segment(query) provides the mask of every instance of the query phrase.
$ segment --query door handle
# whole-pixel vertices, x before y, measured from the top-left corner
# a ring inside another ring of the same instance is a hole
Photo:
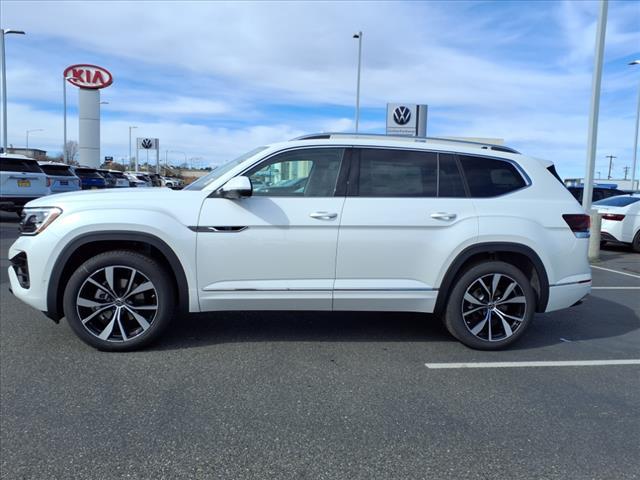
[[[440,212],[430,214],[431,218],[441,220],[454,220],[458,216],[454,213]]]
[[[320,212],[314,212],[309,215],[311,218],[323,220],[329,220],[334,219],[339,215],[336,213],[331,213],[323,211],[318,211]]]

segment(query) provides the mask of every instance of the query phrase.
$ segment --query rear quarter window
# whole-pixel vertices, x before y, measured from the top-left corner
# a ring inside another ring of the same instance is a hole
[[[463,155],[459,157],[469,189],[471,196],[479,198],[493,197],[503,195],[517,190],[526,186],[526,182],[515,166],[511,163],[504,160],[481,157]]]
[[[74,175],[69,168],[65,166],[47,165],[40,165],[40,167],[47,175],[56,176],[72,176]]]
[[[23,159],[9,158],[2,158],[0,161],[0,171],[13,172],[22,172],[39,173],[43,173],[37,162],[34,160]]]
[[[75,171],[77,175],[86,178],[94,178],[98,179],[103,178],[97,171],[88,169],[76,169],[76,171]]]

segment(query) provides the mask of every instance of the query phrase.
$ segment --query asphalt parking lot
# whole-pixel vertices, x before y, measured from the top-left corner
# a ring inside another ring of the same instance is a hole
[[[177,318],[164,340],[148,351],[123,354],[99,353],[77,340],[64,321],[57,325],[9,295],[7,280],[7,248],[17,235],[17,217],[1,213],[0,218],[0,364],[1,478],[96,479],[116,478],[173,479],[187,478],[432,479],[631,479],[640,477],[640,365],[595,365],[510,368],[430,368],[425,364],[542,361],[601,361],[640,359],[640,256],[621,248],[607,248],[593,270],[594,290],[582,305],[561,312],[539,315],[524,340],[504,352],[473,352],[452,339],[437,320],[406,314],[232,313]]]

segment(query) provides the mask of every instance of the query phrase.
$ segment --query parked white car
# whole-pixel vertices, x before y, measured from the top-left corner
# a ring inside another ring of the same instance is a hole
[[[128,178],[133,180],[137,187],[152,187],[153,185],[150,177],[146,173],[142,172],[135,172],[127,171],[126,174],[130,177]]]
[[[222,166],[183,189],[106,190],[64,195],[28,203],[21,226],[22,234],[9,249],[11,290],[20,299],[57,321],[64,316],[80,339],[102,350],[125,350],[142,347],[157,338],[178,311],[277,310],[403,311],[433,313],[443,318],[449,331],[464,344],[477,349],[499,349],[522,336],[536,313],[571,307],[591,291],[591,271],[587,259],[589,217],[558,179],[552,163],[525,156],[507,147],[444,140],[322,134],[262,147]],[[252,181],[259,178],[279,187],[265,193],[252,189]],[[285,180],[301,179],[288,189]]]
[[[635,194],[631,195],[623,195],[612,197],[593,203],[593,207],[602,215],[601,234],[601,241],[605,243],[608,242],[615,242],[624,243],[630,245],[634,251],[640,253],[640,194]]]
[[[129,182],[130,186],[135,187],[141,188],[142,187],[150,187],[151,185],[147,182],[138,178],[135,174],[127,172],[123,173]]]
[[[0,209],[8,211],[13,211],[20,214],[24,205],[28,202],[51,193],[47,176],[38,165],[37,161],[28,157],[17,154],[6,154],[2,153],[0,156]]]

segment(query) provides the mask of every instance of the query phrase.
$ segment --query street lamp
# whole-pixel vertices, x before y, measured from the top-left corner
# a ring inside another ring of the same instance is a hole
[[[9,29],[5,30],[0,28],[0,64],[2,84],[2,108],[3,112],[2,116],[3,126],[3,136],[2,141],[3,151],[6,153],[8,143],[7,134],[7,90],[6,73],[5,50],[5,35],[12,34],[25,35],[24,31]]]
[[[32,132],[38,132],[45,131],[42,129],[29,129],[31,130],[26,130],[26,149],[30,148],[29,147],[29,134]]]
[[[640,85],[639,83],[638,101],[635,126],[634,137],[634,143],[633,156],[631,176],[631,190],[636,190],[635,185],[636,171],[637,161],[638,139],[638,133],[640,125]],[[630,66],[636,65],[640,65],[640,58],[629,63]]]
[[[364,32],[360,31],[352,36],[354,39],[358,39],[358,57],[357,80],[356,103],[355,128],[355,132],[358,133],[359,126],[360,106],[360,91],[361,69],[362,41],[363,33]]]
[[[129,168],[131,164],[132,154],[131,148],[132,146],[131,134],[133,128],[134,129],[139,128],[136,126],[129,126]],[[136,166],[136,172],[137,170],[137,164]],[[137,162],[137,157],[136,159],[136,164]]]

